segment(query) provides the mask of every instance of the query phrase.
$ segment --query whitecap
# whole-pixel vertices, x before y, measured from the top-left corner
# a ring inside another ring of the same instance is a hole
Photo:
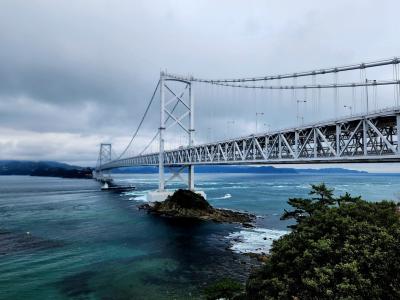
[[[145,194],[150,191],[153,191],[151,190],[144,190],[140,191],[134,191],[124,192],[123,195],[130,196],[140,196]]]
[[[133,201],[137,201],[148,202],[147,198],[147,194],[150,190],[148,191],[132,191],[124,193],[124,195],[128,196],[132,196],[134,197],[129,197],[128,200]]]
[[[228,199],[232,197],[232,195],[228,193],[223,196],[221,197],[218,197],[210,199],[211,200],[217,200]]]
[[[274,230],[262,228],[256,228],[254,229],[247,229],[232,233],[227,236],[231,243],[230,249],[237,253],[258,253],[256,254],[268,253],[272,246],[273,241],[290,232],[281,230]]]
[[[135,198],[136,201],[142,201],[147,202],[148,200],[147,199],[147,195],[143,194],[145,195],[143,195],[136,197]]]
[[[300,185],[296,186],[297,188],[306,189],[310,189],[310,185]]]
[[[137,201],[148,202],[147,197],[147,195],[145,194],[141,194],[143,195],[136,195],[138,196],[128,198],[129,201]]]

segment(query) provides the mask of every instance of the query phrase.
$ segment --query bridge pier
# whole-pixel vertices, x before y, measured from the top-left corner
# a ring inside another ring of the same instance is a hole
[[[193,191],[195,190],[194,185],[194,167],[193,165],[189,165],[188,168],[188,189],[191,189],[189,190]]]

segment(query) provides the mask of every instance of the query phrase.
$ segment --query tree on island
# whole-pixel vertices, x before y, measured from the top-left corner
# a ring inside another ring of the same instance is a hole
[[[246,286],[246,298],[251,299],[400,299],[400,217],[397,205],[393,202],[384,201],[375,203],[362,200],[361,197],[353,197],[347,193],[339,197],[335,198],[331,189],[327,188],[324,184],[312,185],[311,199],[295,198],[289,199],[288,203],[292,206],[293,210],[284,212],[281,219],[295,219],[292,232],[275,241],[271,250],[270,258],[262,268],[251,275]]]

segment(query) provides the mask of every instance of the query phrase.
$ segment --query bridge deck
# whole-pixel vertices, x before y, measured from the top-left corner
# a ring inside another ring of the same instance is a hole
[[[361,115],[307,125],[295,128],[290,128],[282,130],[247,136],[205,144],[165,151],[164,156],[164,165],[169,166],[227,164],[233,165],[242,164],[281,164],[336,163],[375,162],[400,162],[400,108],[392,108],[371,113],[367,115]],[[102,165],[99,169],[104,170],[122,167],[139,166],[154,166],[158,165],[159,156],[158,152],[144,155],[137,156],[111,161]]]

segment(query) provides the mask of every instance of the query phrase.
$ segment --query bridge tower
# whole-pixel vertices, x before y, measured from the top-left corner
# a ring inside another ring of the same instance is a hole
[[[111,175],[110,177],[109,171],[103,171],[101,167],[112,160],[112,154],[111,156],[112,150],[112,144],[108,143],[101,143],[99,153],[98,162],[95,173],[95,178],[100,181],[110,181],[111,179]]]
[[[188,189],[194,190],[194,166],[190,164],[185,166],[179,166],[176,168],[171,168],[173,174],[170,178],[166,180],[164,167],[165,161],[165,134],[167,130],[176,125],[178,125],[187,134],[187,147],[193,146],[194,142],[194,98],[191,79],[178,79],[174,77],[169,77],[167,73],[161,72],[160,75],[160,116],[159,139],[159,187],[158,192],[165,192],[165,184],[175,178],[179,178],[186,183],[187,181]],[[188,176],[187,180],[184,180],[181,175],[185,170],[187,167]],[[176,91],[177,87],[184,85],[183,91],[179,92]],[[178,105],[182,108],[178,113],[174,112]],[[169,100],[165,97],[172,96]],[[167,123],[171,118],[172,122]]]
[[[101,166],[106,163],[110,161],[111,161],[111,153],[112,145],[109,143],[102,143],[100,144],[99,159],[99,165]]]

